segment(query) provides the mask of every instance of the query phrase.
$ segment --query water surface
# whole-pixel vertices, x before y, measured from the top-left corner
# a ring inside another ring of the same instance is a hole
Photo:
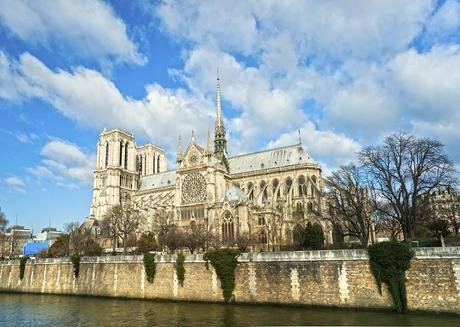
[[[140,326],[257,326],[276,325],[280,326],[291,325],[372,325],[399,326],[403,325],[418,326],[460,326],[460,317],[441,314],[411,314],[401,315],[390,312],[355,311],[331,309],[315,309],[300,307],[266,306],[233,305],[175,302],[163,302],[86,297],[22,294],[0,294],[0,326],[127,326],[131,327]]]

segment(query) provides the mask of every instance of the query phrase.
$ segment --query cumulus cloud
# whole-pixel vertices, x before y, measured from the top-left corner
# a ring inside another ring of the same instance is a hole
[[[282,1],[263,1],[259,2],[239,0],[235,1],[193,1],[174,1],[164,0],[156,9],[156,13],[166,30],[180,37],[198,44],[214,44],[226,51],[234,51],[253,55],[264,51],[264,44],[281,30],[289,34],[300,56],[319,58],[320,54],[332,58],[341,59],[345,57],[366,58],[393,53],[403,50],[419,32],[425,19],[430,15],[432,8],[432,0],[426,0],[403,2],[395,0],[381,1],[300,1],[296,2]]]
[[[301,140],[306,149],[315,160],[319,160],[331,168],[337,168],[338,166],[345,165],[356,159],[356,154],[361,148],[357,142],[341,133],[337,133],[329,130],[318,130],[313,123],[308,122],[299,129],[301,134]],[[269,147],[272,148],[298,143],[299,139],[298,131],[293,131],[291,132],[281,134],[277,139],[269,142]]]
[[[11,191],[23,194],[25,194],[27,193],[25,188],[26,186],[22,179],[20,177],[16,176],[10,176],[4,180],[4,183],[8,188]]]
[[[48,178],[53,180],[62,186],[72,188],[82,184],[90,184],[92,180],[92,175],[95,164],[95,155],[84,150],[75,144],[64,140],[54,139],[45,144],[42,148],[40,152],[43,158],[40,164],[36,166],[27,168],[27,171],[38,178]]]
[[[145,98],[138,100],[124,96],[117,88],[114,83],[95,70],[79,67],[71,71],[58,70],[54,71],[50,69],[34,56],[25,53],[17,60],[9,60],[3,68],[11,79],[20,81],[21,88],[15,89],[16,95],[19,99],[38,98],[49,103],[65,116],[74,120],[81,124],[100,129],[117,127],[131,131],[142,137],[150,139],[161,145],[173,148],[177,145],[177,135],[190,135],[192,129],[196,131],[200,140],[204,141],[207,131],[207,127],[211,126],[213,115],[213,104],[203,97],[198,95],[192,95],[184,89],[169,90],[164,88],[157,84],[147,85]],[[4,86],[0,82],[0,89]]]
[[[94,58],[119,62],[141,64],[145,62],[145,58],[138,52],[137,47],[127,35],[126,26],[122,20],[116,16],[111,7],[102,1],[96,0],[67,1],[63,0],[45,1],[38,1],[20,0],[16,1],[0,0],[0,23],[7,27],[12,33],[26,42],[33,45],[39,44],[43,46],[53,45],[58,48],[64,46],[70,48],[75,55],[86,58]]]

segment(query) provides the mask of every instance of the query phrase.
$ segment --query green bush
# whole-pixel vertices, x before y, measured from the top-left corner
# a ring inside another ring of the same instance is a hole
[[[157,250],[158,248],[154,233],[150,232],[141,235],[139,241],[137,242],[137,246],[136,253],[142,254],[148,252]]]
[[[208,265],[208,261],[210,261],[215,270],[218,277],[221,283],[221,287],[223,291],[224,298],[227,303],[230,301],[235,285],[235,271],[237,264],[237,259],[240,254],[240,250],[222,248],[224,249],[221,249],[210,251],[204,254],[204,259]]]
[[[176,274],[180,285],[183,287],[183,285],[185,278],[185,269],[184,265],[185,257],[183,253],[178,253],[176,260],[175,268],[176,270]]]
[[[145,253],[143,257],[143,261],[146,275],[147,276],[147,280],[149,283],[153,283],[156,271],[155,256],[155,254],[149,253]]]
[[[19,272],[19,276],[20,280],[22,280],[24,276],[25,268],[26,263],[29,258],[28,256],[25,256],[20,258]]]
[[[394,241],[390,241],[388,242],[383,242],[372,245],[368,248],[369,257],[371,270],[375,278],[380,293],[381,295],[381,286],[382,282],[387,285],[393,300],[394,308],[397,312],[404,313],[407,309],[407,299],[405,283],[405,272],[410,266],[410,262],[414,254],[412,250],[407,243],[402,243]]]
[[[79,277],[80,264],[80,260],[81,258],[79,254],[73,254],[70,258],[73,265],[75,279]]]

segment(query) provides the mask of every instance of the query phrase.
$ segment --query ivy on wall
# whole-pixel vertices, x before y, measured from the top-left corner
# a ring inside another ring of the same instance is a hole
[[[145,272],[147,277],[147,281],[150,283],[153,283],[156,271],[155,254],[149,253],[145,253],[143,257],[143,260]]]
[[[411,260],[414,254],[412,250],[407,243],[403,243],[394,241],[383,242],[372,245],[368,248],[369,257],[371,270],[375,278],[380,294],[382,282],[386,284],[393,300],[394,309],[401,314],[407,311],[407,298],[405,282],[405,271],[409,269]]]
[[[19,277],[21,281],[24,277],[24,275],[26,263],[29,258],[28,256],[24,256],[20,258],[19,273]]]
[[[184,268],[185,257],[183,253],[179,253],[177,256],[175,265],[176,273],[179,283],[182,287],[185,279],[185,266]]]
[[[80,260],[81,258],[79,254],[73,254],[70,258],[73,265],[75,279],[79,277],[80,265]]]
[[[235,270],[238,263],[237,259],[240,254],[240,251],[235,249],[224,249],[226,248],[206,252],[203,257],[206,263],[208,269],[208,261],[210,261],[215,270],[218,277],[221,283],[221,287],[223,291],[224,300],[228,303],[232,297],[233,292],[235,287]]]

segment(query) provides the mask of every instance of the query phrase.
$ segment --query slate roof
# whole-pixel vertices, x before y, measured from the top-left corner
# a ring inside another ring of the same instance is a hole
[[[230,169],[230,174],[236,174],[289,166],[303,164],[314,164],[316,163],[300,144],[296,144],[288,146],[252,153],[236,156],[228,158],[228,161]],[[169,186],[174,186],[176,179],[176,171],[174,170],[167,171],[147,176],[140,177],[141,184],[139,190],[140,191],[144,191]],[[200,149],[204,151],[201,147]]]
[[[300,144],[292,145],[268,150],[232,157],[228,158],[230,169],[230,174],[236,174],[260,170],[284,167],[287,166],[303,164],[315,164],[315,162],[308,153],[304,150]]]
[[[227,190],[223,197],[224,198],[221,198],[220,202],[227,202],[225,201],[232,202],[238,202],[246,200],[246,195],[240,188],[236,186],[233,186]]]
[[[171,186],[175,185],[176,179],[176,174],[175,170],[172,170],[168,171],[162,172],[147,176],[144,176],[140,178],[141,185],[140,186],[139,191],[141,191],[153,189],[167,186]]]

